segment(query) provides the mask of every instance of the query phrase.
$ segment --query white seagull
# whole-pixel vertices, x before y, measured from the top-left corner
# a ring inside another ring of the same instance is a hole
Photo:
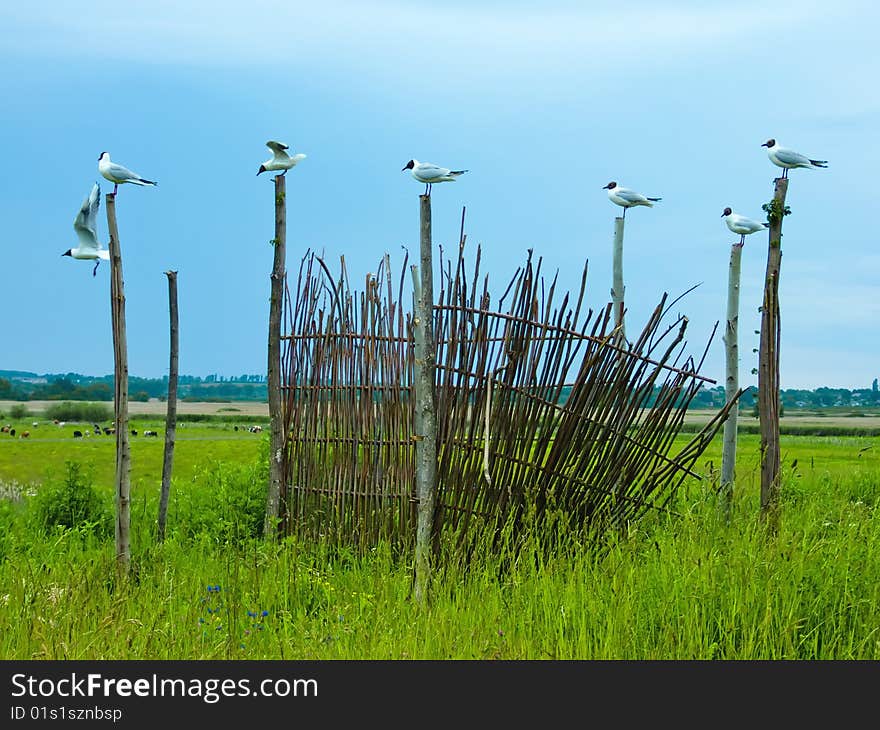
[[[269,140],[266,145],[273,153],[273,157],[262,164],[259,169],[257,175],[267,171],[281,171],[282,175],[286,174],[286,171],[294,167],[302,160],[306,158],[306,155],[301,153],[290,156],[287,152],[289,145],[276,141]]]
[[[131,183],[143,186],[149,185],[154,186],[158,184],[153,181],[147,180],[121,165],[111,162],[109,152],[102,152],[99,158],[99,163],[98,168],[101,175],[109,181],[114,183],[114,194],[115,196],[119,184]]]
[[[411,159],[401,171],[411,170],[412,177],[419,182],[426,184],[425,195],[430,195],[432,184],[447,181],[453,181],[469,170],[451,170],[447,168],[440,167],[431,163],[421,162],[415,159]]]
[[[97,237],[97,214],[100,203],[100,186],[96,181],[89,195],[84,201],[74,221],[74,229],[79,240],[79,247],[69,249],[61,256],[68,256],[81,260],[96,260],[93,272],[94,277],[101,260],[109,260],[109,252],[102,247]]]
[[[753,220],[741,215],[734,213],[730,207],[726,207],[723,212],[722,215],[729,230],[741,236],[740,243],[735,245],[742,247],[745,241],[745,236],[768,228],[768,224]]]
[[[617,182],[612,181],[602,188],[608,190],[608,198],[614,203],[624,208],[623,218],[625,217],[626,209],[636,206],[640,206],[653,207],[653,203],[661,200],[663,198],[655,197],[648,197],[627,188],[620,187]]]
[[[776,140],[771,138],[760,146],[768,148],[768,156],[772,163],[783,169],[783,178],[787,177],[788,170],[795,168],[803,168],[814,169],[827,167],[827,161],[812,159],[794,151],[780,146]]]

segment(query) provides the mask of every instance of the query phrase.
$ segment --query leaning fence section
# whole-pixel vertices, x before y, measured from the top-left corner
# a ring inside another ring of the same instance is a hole
[[[461,248],[456,259],[441,258],[439,290],[433,324],[437,346],[436,389],[439,465],[434,535],[466,536],[483,525],[515,524],[527,513],[538,517],[551,508],[576,525],[602,529],[633,520],[647,510],[663,510],[696,461],[722,423],[733,401],[683,447],[674,448],[688,405],[707,379],[699,374],[702,362],[685,354],[687,318],[668,316],[672,305],[663,297],[631,345],[616,336],[611,305],[593,311],[585,306],[587,267],[576,292],[558,292],[556,279],[546,279],[530,254],[496,301],[492,300],[488,277],[480,272],[480,251],[469,265]],[[358,291],[351,287],[343,261],[335,277],[320,258],[310,253],[303,259],[293,292],[288,291],[284,356],[285,421],[288,429],[284,499],[288,530],[331,536],[362,546],[384,539],[406,544],[412,541],[415,525],[411,306],[404,306],[405,263],[394,278],[387,255]]]

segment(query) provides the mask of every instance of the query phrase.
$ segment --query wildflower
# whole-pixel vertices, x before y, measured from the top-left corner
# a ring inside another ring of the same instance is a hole
[[[261,616],[266,617],[270,614],[269,613],[266,609],[261,612]]]

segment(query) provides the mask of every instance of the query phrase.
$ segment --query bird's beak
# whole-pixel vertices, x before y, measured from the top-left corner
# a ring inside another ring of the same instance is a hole
[[[722,212],[721,217],[724,218],[726,214],[724,212],[723,214]]]
[[[405,171],[410,168],[407,167],[405,167],[401,169],[401,171]]]
[[[264,165],[261,165],[258,171],[257,175],[258,175],[266,171],[266,169]]]
[[[64,256],[70,256],[72,255],[70,250],[69,250],[62,254],[62,258]]]
[[[762,147],[769,147],[768,142],[767,144],[766,142],[761,144]]]

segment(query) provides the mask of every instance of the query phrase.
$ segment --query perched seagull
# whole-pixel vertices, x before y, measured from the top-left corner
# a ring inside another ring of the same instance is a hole
[[[453,181],[469,170],[452,170],[429,163],[411,159],[401,171],[411,170],[412,177],[418,181],[426,184],[425,195],[430,195],[432,184],[447,181]]]
[[[612,181],[602,188],[608,190],[608,198],[614,203],[624,208],[623,218],[625,217],[626,209],[636,206],[642,206],[653,207],[653,203],[662,200],[658,197],[647,197],[629,189],[618,186],[616,182]]]
[[[735,245],[742,247],[745,241],[745,236],[768,228],[768,224],[759,222],[741,215],[734,213],[730,207],[726,207],[723,212],[722,215],[729,230],[741,236],[740,243]]]
[[[131,183],[144,186],[149,185],[154,186],[158,184],[153,181],[147,180],[121,165],[111,162],[109,152],[102,152],[99,158],[99,163],[98,168],[101,175],[109,181],[114,183],[114,194],[115,196],[119,184],[127,183]]]
[[[787,177],[788,169],[799,168],[803,168],[814,169],[827,167],[827,161],[811,159],[801,154],[789,149],[779,146],[776,140],[771,138],[760,146],[768,147],[768,156],[772,163],[783,169],[783,178]]]
[[[286,151],[290,147],[286,144],[271,140],[265,143],[269,149],[273,151],[273,157],[262,164],[259,169],[257,175],[267,171],[282,171],[281,174],[285,175],[286,171],[294,167],[302,160],[306,158],[306,155],[301,153],[290,156]]]
[[[97,214],[100,203],[100,186],[96,181],[89,195],[84,201],[74,221],[74,229],[80,242],[77,248],[68,249],[62,256],[68,256],[81,260],[96,260],[93,272],[94,277],[101,260],[109,260],[109,252],[102,247],[97,237]]]

